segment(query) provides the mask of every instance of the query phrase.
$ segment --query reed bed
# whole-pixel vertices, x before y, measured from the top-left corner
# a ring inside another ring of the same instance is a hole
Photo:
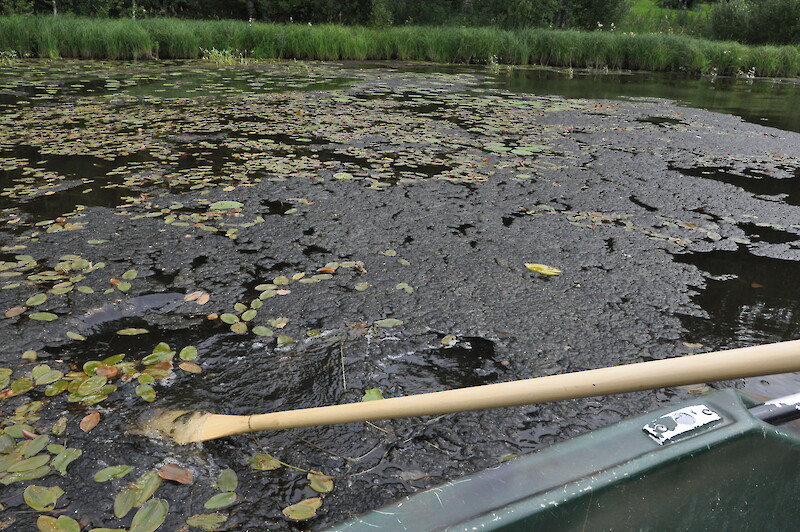
[[[561,67],[716,73],[721,75],[752,71],[759,76],[795,76],[800,74],[800,49],[796,46],[747,46],[733,42],[711,41],[685,35],[665,33],[638,34],[606,31],[551,30],[538,28],[509,31],[492,27],[426,26],[399,26],[380,29],[354,26],[252,23],[229,20],[214,21],[155,18],[142,20],[83,18],[67,16],[0,16],[0,50],[13,50],[21,57],[107,59],[195,59],[203,57],[204,51],[215,50],[254,59],[343,60],[401,60],[449,63],[534,64]]]

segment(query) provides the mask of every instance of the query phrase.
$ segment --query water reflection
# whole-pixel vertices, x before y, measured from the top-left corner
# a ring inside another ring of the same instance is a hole
[[[718,251],[677,256],[676,261],[694,265],[709,273],[706,287],[693,300],[707,313],[706,317],[684,316],[682,320],[690,339],[696,339],[713,348],[732,348],[790,340],[800,337],[800,286],[796,281],[800,272],[799,262],[752,255],[745,247],[735,251]],[[775,396],[796,393],[800,387],[800,376],[795,374],[746,379],[746,388],[762,395]]]
[[[611,73],[576,71],[571,79],[567,73],[557,70],[518,68],[507,75],[499,76],[494,80],[493,85],[509,91],[547,95],[553,94],[573,98],[604,99],[645,98],[660,98],[673,100],[682,105],[740,116],[746,121],[789,131],[800,132],[800,107],[794,104],[800,94],[800,84],[795,80],[766,79],[753,81],[740,78],[694,78],[681,74],[653,73]]]

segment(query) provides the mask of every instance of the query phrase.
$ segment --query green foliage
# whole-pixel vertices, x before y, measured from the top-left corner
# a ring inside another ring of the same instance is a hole
[[[369,17],[369,26],[376,28],[384,28],[392,25],[393,19],[392,14],[387,5],[387,0],[372,0],[372,4]]]
[[[715,39],[732,40],[750,44],[797,44],[800,40],[800,3],[795,0],[731,0],[717,5],[711,13],[709,24],[709,36]]]
[[[254,59],[341,60],[407,60],[452,63],[507,64],[537,64],[562,67],[704,72],[716,69],[717,74],[734,74],[755,68],[758,76],[793,76],[800,71],[800,50],[794,46],[770,46],[750,47],[733,42],[710,41],[672,33],[634,34],[617,31],[586,31],[533,28],[506,30],[496,27],[446,26],[442,27],[399,25],[379,29],[362,26],[251,23],[229,20],[215,21],[168,18],[132,19],[94,19],[65,16],[0,16],[0,50],[15,49],[20,56],[131,59],[148,57],[171,58],[199,58],[205,49],[207,59],[220,63],[236,63]],[[53,317],[31,312],[30,317],[43,318]]]

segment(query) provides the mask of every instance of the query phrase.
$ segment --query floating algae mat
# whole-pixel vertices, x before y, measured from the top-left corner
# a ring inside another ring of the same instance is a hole
[[[132,63],[23,61],[0,70],[0,330],[0,478],[1,530],[138,529],[318,529],[406,495],[701,390],[674,389],[483,412],[252,434],[185,446],[141,432],[142,422],[162,409],[205,410],[236,415],[369,400],[594,368],[794,337],[794,301],[781,286],[800,258],[800,208],[796,204],[799,134],[744,122],[740,118],[661,101],[593,100],[579,90],[564,97],[547,85],[534,92],[511,83],[522,73],[497,74],[484,67],[384,64],[254,63],[224,67],[198,61]]]

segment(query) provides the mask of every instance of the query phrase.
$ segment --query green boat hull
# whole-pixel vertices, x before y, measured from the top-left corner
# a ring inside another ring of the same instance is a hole
[[[754,403],[734,390],[725,390],[605,427],[493,468],[414,495],[334,527],[331,531],[390,530],[426,531],[430,530],[567,531],[637,530],[642,531],[703,530],[796,530],[800,525],[800,505],[793,499],[800,490],[800,435],[791,428],[770,425],[752,416],[746,409]],[[688,408],[695,418],[703,417],[706,424],[682,424],[679,410]],[[663,429],[665,436],[684,430],[666,441],[655,441]]]

